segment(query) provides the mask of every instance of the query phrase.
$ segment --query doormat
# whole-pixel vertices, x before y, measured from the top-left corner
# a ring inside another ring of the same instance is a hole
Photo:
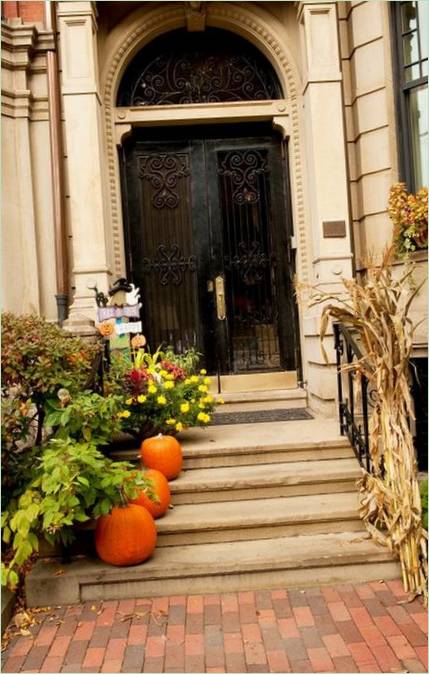
[[[215,413],[213,417],[212,424],[217,425],[246,424],[264,422],[289,421],[313,419],[312,415],[306,408],[294,408],[290,409],[284,409],[262,410],[234,412]]]

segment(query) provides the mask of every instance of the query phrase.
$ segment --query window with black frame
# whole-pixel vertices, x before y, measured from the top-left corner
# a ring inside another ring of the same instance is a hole
[[[393,18],[398,88],[397,86],[398,119],[400,146],[400,162],[401,178],[406,182],[409,189],[415,191],[428,184],[428,23],[428,12],[429,2],[424,0],[391,3]]]

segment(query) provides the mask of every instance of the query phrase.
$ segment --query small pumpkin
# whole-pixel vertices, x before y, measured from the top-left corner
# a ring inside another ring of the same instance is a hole
[[[157,534],[155,523],[151,514],[143,506],[132,504],[119,507],[114,507],[108,515],[101,516],[97,521],[95,532],[95,545],[97,553],[104,562],[118,566],[125,566],[139,564],[151,556],[156,546]]]
[[[166,435],[161,434],[144,440],[141,446],[140,453],[142,462],[146,468],[158,470],[169,480],[176,478],[179,474],[181,470],[183,461],[182,449],[179,443],[174,437]]]
[[[144,472],[144,477],[150,479],[153,484],[153,490],[159,501],[158,503],[150,499],[143,489],[138,497],[130,502],[142,506],[147,509],[152,516],[156,519],[163,516],[166,512],[170,504],[171,497],[170,494],[170,490],[167,479],[160,471],[154,469],[150,469]]]

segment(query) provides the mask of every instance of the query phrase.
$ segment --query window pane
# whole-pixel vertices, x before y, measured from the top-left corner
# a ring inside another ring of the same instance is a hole
[[[412,158],[414,171],[415,185],[415,189],[428,185],[428,109],[427,86],[428,85],[411,90],[409,94],[409,113],[412,143]]]
[[[415,2],[404,2],[401,7],[402,21],[402,32],[406,32],[414,29],[417,27],[416,16]],[[426,0],[423,1],[426,2]]]
[[[418,79],[420,76],[420,71],[419,64],[415,64],[404,69],[404,74],[405,82],[409,82],[413,80]]]
[[[407,35],[403,36],[403,54],[404,64],[407,65],[419,61],[418,38],[417,31],[415,31]]]
[[[421,58],[427,58],[428,54],[428,23],[429,21],[428,4],[427,0],[420,0],[418,4],[419,26],[420,40]]]
[[[428,61],[426,60],[427,61],[423,61],[422,66],[422,76],[427,76],[428,74]]]

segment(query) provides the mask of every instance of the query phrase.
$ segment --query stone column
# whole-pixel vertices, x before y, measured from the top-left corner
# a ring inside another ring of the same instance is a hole
[[[335,2],[313,2],[300,2],[298,13],[304,74],[303,79],[303,118],[304,122],[310,222],[313,257],[313,282],[327,289],[338,289],[341,277],[350,277],[352,273],[352,254],[350,228],[345,129],[337,19]],[[336,387],[333,365],[326,367],[322,358],[319,344],[320,318],[320,307],[304,316],[303,323],[307,368],[308,389],[312,406],[320,411],[333,412]],[[332,364],[334,360],[333,348],[327,350],[332,353]]]
[[[57,5],[60,48],[60,63],[62,75],[61,88],[65,125],[65,139],[67,163],[70,229],[72,238],[73,264],[72,269],[75,291],[73,302],[70,308],[69,329],[79,332],[85,331],[84,325],[95,318],[94,293],[87,287],[97,285],[98,289],[105,291],[109,284],[110,268],[108,246],[106,238],[105,186],[103,156],[103,133],[97,57],[97,42],[96,3],[59,1]]]

